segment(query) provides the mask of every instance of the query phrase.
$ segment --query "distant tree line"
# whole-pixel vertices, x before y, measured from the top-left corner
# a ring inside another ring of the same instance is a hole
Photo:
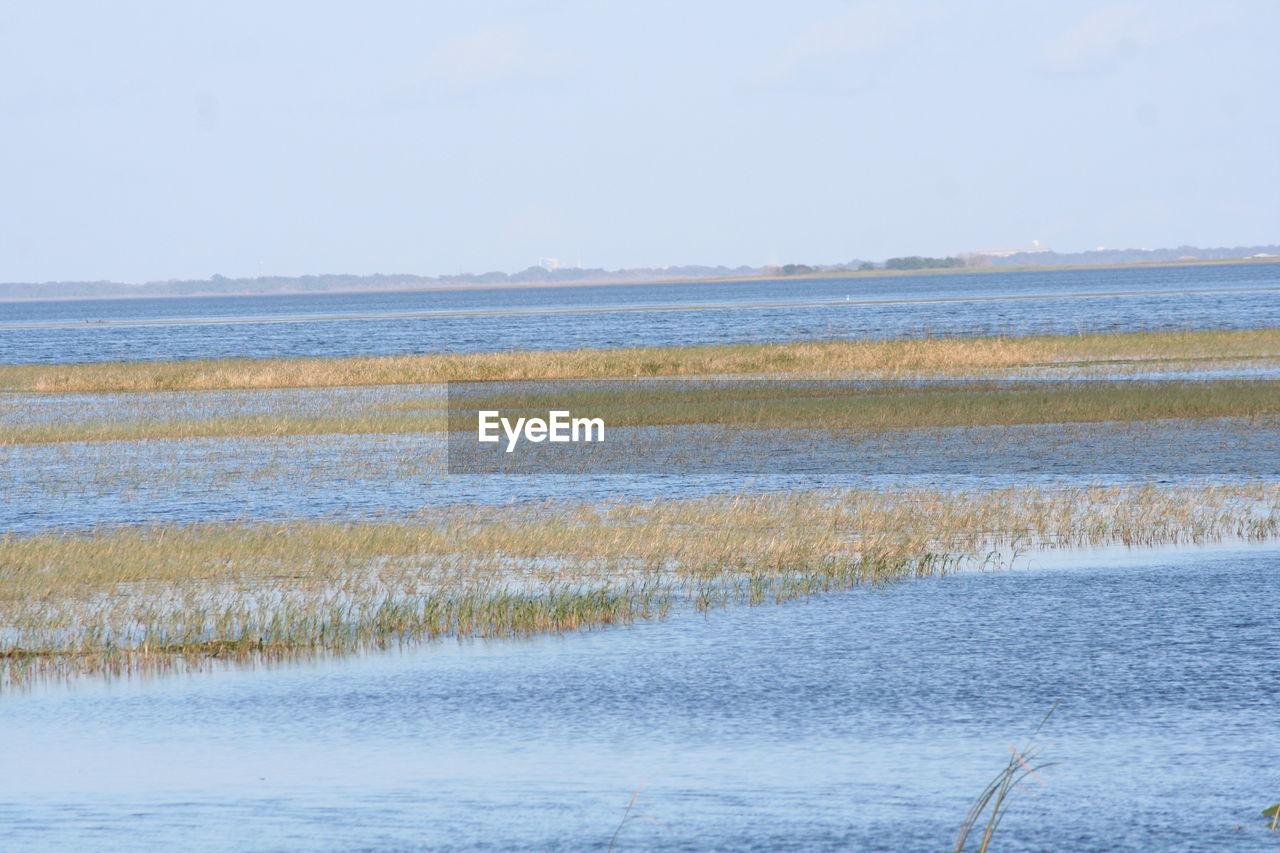
[[[1280,256],[1280,245],[1267,245],[1209,248],[1188,246],[1160,249],[1101,249],[1078,253],[1059,253],[1045,250],[1004,255],[971,254],[959,257],[910,256],[889,258],[881,264],[855,259],[845,264],[826,265],[793,263],[760,267],[691,265],[611,270],[573,267],[548,269],[536,265],[519,272],[464,273],[434,277],[411,274],[266,276],[230,277],[215,273],[207,279],[159,281],[135,284],[104,281],[0,283],[0,299],[33,299],[131,296],[354,292],[374,292],[448,286],[484,286],[515,284],[623,283],[748,276],[790,277],[814,274],[879,270],[919,270],[964,267],[1118,263],[1236,259]]]
[[[1259,256],[1274,256],[1280,254],[1280,245],[1262,245],[1208,248],[1185,245],[1171,248],[1153,248],[1097,249],[1079,253],[1047,252],[1022,252],[1003,256],[981,257],[982,265],[1006,266],[1118,264],[1204,260],[1235,260]]]
[[[943,257],[908,256],[888,258],[884,263],[883,268],[887,270],[911,270],[952,268],[965,266],[964,261],[958,257]]]

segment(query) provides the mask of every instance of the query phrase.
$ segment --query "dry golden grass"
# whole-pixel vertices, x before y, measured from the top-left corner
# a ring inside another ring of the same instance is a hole
[[[1242,331],[1162,332],[1060,336],[751,344],[712,346],[337,358],[195,360],[191,361],[0,366],[0,390],[35,392],[91,392],[320,387],[430,383],[451,380],[594,378],[653,376],[801,374],[831,376],[893,376],[924,372],[953,374],[993,369],[1138,361],[1151,364],[1280,357],[1280,328]]]
[[[1119,542],[1136,545],[1231,538],[1264,539],[1280,534],[1280,485],[1090,488],[1054,492],[1027,488],[975,493],[851,491],[729,496],[602,506],[461,507],[417,522],[355,523],[200,524],[0,538],[0,658],[9,681],[40,674],[115,671],[224,657],[234,659],[349,652],[451,636],[486,636],[572,630],[662,615],[678,600],[704,607],[787,599],[855,585],[942,573],[1004,545],[1022,548]]]

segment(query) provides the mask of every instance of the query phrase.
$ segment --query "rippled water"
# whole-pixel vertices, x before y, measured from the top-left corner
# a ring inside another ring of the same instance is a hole
[[[501,289],[400,293],[0,303],[0,363],[16,363],[250,356],[311,356],[698,344],[756,341],[1200,328],[1251,328],[1280,325],[1280,263],[1182,267],[1044,271],[863,278]]]
[[[656,462],[637,463],[620,473],[519,476],[446,474],[443,435],[349,435],[191,439],[0,446],[0,529],[19,534],[54,528],[168,522],[397,517],[449,504],[549,500],[598,501],[687,497],[724,492],[879,487],[984,488],[1033,484],[1047,486],[1270,478],[1280,475],[1280,420],[1223,418],[1128,423],[934,428],[835,438],[826,433],[795,430],[742,434],[735,445],[714,441],[699,444],[686,437],[675,442],[682,463],[667,473]],[[702,457],[688,455],[700,446]]]
[[[915,581],[785,605],[673,616],[669,621],[560,637],[433,645],[339,660],[156,678],[43,685],[0,697],[0,848],[20,850],[605,850],[635,788],[642,817],[621,828],[618,850],[947,850],[968,804],[1055,701],[1063,700],[1046,731],[1044,784],[1018,794],[995,849],[1096,851],[1277,850],[1257,812],[1280,797],[1280,684],[1278,680],[1280,551],[1274,546],[1035,556],[1036,569]],[[396,294],[0,304],[0,363],[215,356],[330,355],[1107,329],[1238,328],[1280,326],[1280,264],[1203,267]],[[728,490],[901,485],[959,487],[1275,476],[1280,469],[1280,425],[1267,418],[902,431],[894,448],[846,442],[765,478],[730,472],[513,478],[445,475],[438,436],[372,435],[11,445],[0,448],[0,532],[195,520],[400,517],[447,502],[683,496]],[[320,414],[396,405],[438,392],[411,387],[140,395],[4,395],[0,428],[126,420]],[[1233,366],[1237,375],[1274,375],[1275,366]]]
[[[156,679],[39,688],[0,701],[4,748],[0,817],[10,849],[267,850],[604,850],[635,788],[638,810],[652,816],[624,826],[619,850],[946,850],[970,801],[1052,705],[1062,699],[1042,738],[1045,759],[1062,761],[1015,798],[995,849],[1096,851],[1275,850],[1277,842],[1258,814],[1280,791],[1280,683],[1273,674],[1280,647],[1273,602],[1280,591],[1280,552],[1270,548],[1095,553],[1039,559],[1040,569],[916,581],[794,604],[675,616],[670,621],[561,637],[441,645],[341,661]]]

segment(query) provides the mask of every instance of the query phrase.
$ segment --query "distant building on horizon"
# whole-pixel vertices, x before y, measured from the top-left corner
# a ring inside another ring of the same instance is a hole
[[[997,258],[1005,258],[1021,254],[1053,253],[1053,249],[1042,246],[1038,240],[1033,240],[1032,245],[1028,247],[1005,249],[979,250],[968,254],[975,256],[983,256]]]

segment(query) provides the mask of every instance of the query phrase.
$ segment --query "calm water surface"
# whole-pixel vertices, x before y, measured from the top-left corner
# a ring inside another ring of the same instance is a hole
[[[620,466],[614,474],[447,474],[444,467],[445,442],[441,435],[352,435],[187,439],[0,446],[0,530],[26,534],[49,529],[178,522],[399,518],[451,504],[506,504],[515,501],[610,501],[823,488],[897,488],[972,489],[1032,485],[1050,488],[1099,484],[1275,479],[1280,473],[1280,419],[1219,418],[1108,424],[1061,424],[902,430],[864,436],[797,430],[746,432],[727,441],[718,433],[700,443],[682,432],[674,441],[664,427],[655,431],[654,458]],[[658,458],[663,452],[680,461],[664,472]]]
[[[1095,554],[1041,560],[1038,569],[917,581],[787,605],[677,616],[669,621],[555,638],[434,645],[411,651],[273,669],[41,688],[0,697],[0,731],[5,732],[0,810],[8,850],[604,850],[632,791],[643,784],[637,808],[650,815],[623,828],[619,850],[947,850],[967,805],[1057,699],[1063,702],[1044,733],[1045,757],[1064,762],[1041,773],[1044,784],[1018,796],[997,840],[1003,851],[1274,851],[1279,845],[1258,814],[1280,791],[1280,682],[1274,676],[1280,641],[1273,605],[1280,588],[1280,554],[1274,547]]]
[[[0,363],[73,362],[211,357],[321,356],[542,349],[917,336],[1280,326],[1280,264],[1254,263],[1171,268],[1043,271],[865,278],[501,289],[398,293],[0,303]]]

